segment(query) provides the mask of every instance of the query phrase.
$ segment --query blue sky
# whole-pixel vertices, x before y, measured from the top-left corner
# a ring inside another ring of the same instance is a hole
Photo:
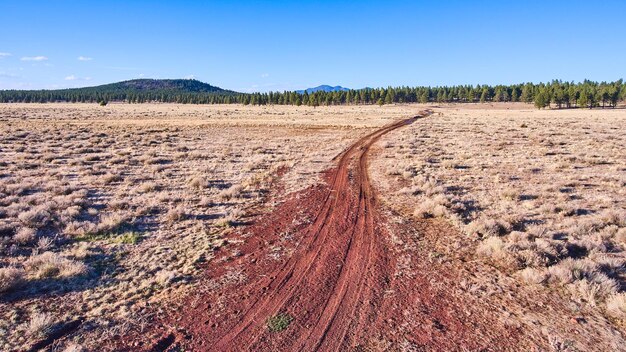
[[[191,77],[225,88],[241,91],[293,90],[325,84],[340,85],[352,88],[407,85],[491,84],[547,81],[554,78],[577,81],[587,78],[595,80],[614,80],[626,76],[626,1],[388,1],[101,1],[56,1],[0,0],[0,89],[40,89],[89,86],[136,78],[176,78]]]

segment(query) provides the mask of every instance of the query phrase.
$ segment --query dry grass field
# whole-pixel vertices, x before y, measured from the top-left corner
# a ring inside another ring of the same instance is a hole
[[[463,236],[457,243],[458,247],[475,246],[476,260],[484,260],[528,285],[541,285],[560,293],[578,307],[596,308],[619,325],[626,319],[626,160],[626,112],[622,110],[536,110],[528,105],[516,104],[488,106],[483,105],[451,106],[435,107],[435,114],[425,121],[395,131],[383,137],[379,156],[371,167],[383,198],[397,209],[416,218],[441,218],[458,228]]]
[[[22,350],[70,331],[80,322],[81,333],[51,346],[56,350],[95,350],[103,342],[149,326],[160,303],[192,291],[204,264],[211,261],[218,250],[228,258],[239,258],[237,247],[226,245],[227,234],[252,222],[256,216],[278,208],[288,195],[322,181],[322,172],[337,164],[332,159],[358,139],[391,122],[416,115],[425,106],[407,105],[321,107],[147,104],[0,104],[0,350]],[[472,256],[463,266],[478,261],[506,276],[509,281],[483,277],[491,291],[502,293],[501,284],[559,296],[573,312],[599,312],[602,323],[590,318],[589,329],[608,324],[624,330],[626,313],[626,110],[537,110],[524,104],[433,106],[434,114],[383,136],[375,145],[368,168],[376,191],[383,204],[403,215],[405,220],[444,222],[455,231],[440,234],[447,242],[441,253],[428,253],[432,261],[444,261],[446,255],[469,248]],[[555,350],[567,350],[564,337],[548,336]],[[229,272],[223,280],[242,280],[241,273]],[[478,290],[468,292],[480,299]]]
[[[184,291],[192,282],[200,263],[210,260],[214,249],[221,246],[223,233],[246,223],[248,210],[261,203],[274,181],[280,177],[280,195],[299,190],[319,180],[319,172],[331,166],[331,159],[362,134],[408,114],[415,109],[403,107],[353,107],[339,108],[212,106],[110,104],[104,108],[93,104],[13,104],[0,106],[0,350],[24,349],[64,329],[77,319],[84,320],[80,344],[90,346],[101,337],[106,338],[121,334],[131,325],[143,324],[149,317],[142,315],[144,309],[164,297]]]

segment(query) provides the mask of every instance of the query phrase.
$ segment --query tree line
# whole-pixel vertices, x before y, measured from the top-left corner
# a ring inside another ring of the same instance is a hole
[[[509,85],[468,85],[425,87],[405,87],[369,88],[355,90],[328,92],[300,93],[293,91],[258,93],[240,93],[228,91],[214,92],[182,92],[178,90],[135,90],[131,89],[110,91],[96,87],[59,90],[40,90],[36,91],[6,90],[0,91],[0,102],[5,103],[17,102],[34,103],[59,102],[89,102],[94,103],[121,102],[136,103],[153,102],[195,104],[207,104],[284,105],[310,106],[360,104],[427,103],[454,103],[519,102],[534,103],[537,108],[555,107],[560,108],[583,107],[587,108],[602,107],[614,107],[621,101],[626,100],[626,86],[622,79],[612,82],[596,82],[588,80],[578,83],[556,80],[546,83],[528,83]]]

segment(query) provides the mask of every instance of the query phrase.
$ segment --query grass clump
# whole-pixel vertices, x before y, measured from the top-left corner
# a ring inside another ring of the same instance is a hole
[[[0,293],[6,292],[14,289],[20,286],[24,281],[24,271],[20,269],[13,267],[9,267],[5,268],[0,268]]]
[[[293,320],[293,317],[287,313],[279,313],[267,319],[267,327],[270,332],[280,332],[286,329],[290,324]]]
[[[36,279],[55,278],[67,278],[82,275],[86,273],[87,269],[86,265],[80,262],[65,258],[58,254],[53,252],[44,252],[44,253],[32,256],[24,262],[24,265],[28,274]]]
[[[132,231],[124,233],[123,234],[115,238],[114,241],[115,243],[128,244],[136,244],[140,241],[142,237],[140,233]]]

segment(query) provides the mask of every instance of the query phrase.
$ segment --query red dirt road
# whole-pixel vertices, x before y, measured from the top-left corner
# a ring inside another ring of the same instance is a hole
[[[431,111],[423,111],[416,117],[397,122],[364,136],[336,158],[337,166],[325,173],[327,184],[315,186],[294,195],[270,213],[259,215],[252,225],[232,234],[229,239],[237,249],[235,255],[222,248],[207,265],[206,276],[190,296],[171,306],[157,318],[160,331],[144,334],[160,337],[157,343],[147,347],[137,342],[127,350],[164,350],[176,348],[198,351],[306,351],[435,349],[440,350],[498,350],[516,340],[517,332],[499,325],[473,308],[453,297],[445,285],[432,284],[435,275],[442,283],[460,281],[450,273],[433,273],[427,262],[414,259],[402,262],[398,259],[411,251],[400,249],[391,239],[388,223],[380,209],[368,175],[368,153],[371,146],[384,134],[430,115]],[[293,319],[283,331],[269,331],[267,321],[278,314],[285,314]],[[396,226],[397,234],[406,248],[416,240],[412,239],[415,228]],[[419,274],[407,276],[401,273],[403,268]],[[421,231],[432,231],[425,226]]]
[[[268,294],[260,296],[244,313],[237,324],[217,340],[214,346],[216,350],[257,349],[270,337],[279,346],[291,350],[337,350],[342,346],[355,345],[367,327],[373,324],[381,304],[383,293],[390,283],[386,279],[392,271],[386,258],[377,223],[375,201],[367,171],[367,153],[371,145],[383,134],[412,122],[414,118],[398,122],[365,136],[340,155],[337,168],[329,174],[330,189],[314,222],[308,227],[302,241],[288,261],[281,267],[267,287]],[[286,312],[297,319],[290,334],[270,335],[263,321],[280,312]]]

